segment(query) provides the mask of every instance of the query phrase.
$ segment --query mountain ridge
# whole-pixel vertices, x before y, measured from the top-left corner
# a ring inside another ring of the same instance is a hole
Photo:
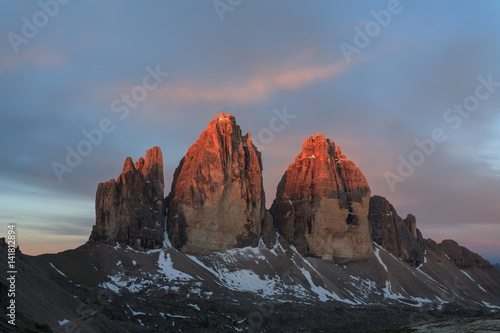
[[[75,249],[53,254],[27,256],[18,250],[20,324],[36,331],[125,332],[163,331],[248,332],[315,331],[350,332],[388,329],[432,320],[466,317],[500,318],[500,272],[480,256],[450,240],[439,243],[423,238],[413,214],[402,219],[387,199],[374,195],[360,170],[343,155],[339,147],[319,133],[306,139],[299,154],[285,172],[270,213],[265,207],[261,155],[252,143],[250,134],[243,136],[232,115],[219,113],[191,147],[176,169],[170,193],[164,198],[163,162],[161,148],[154,147],[135,163],[130,157],[126,159],[121,173],[116,180],[99,184],[96,194],[96,222],[87,243]],[[7,243],[0,239],[0,267],[7,268]],[[0,277],[6,278],[7,269],[2,269]]]

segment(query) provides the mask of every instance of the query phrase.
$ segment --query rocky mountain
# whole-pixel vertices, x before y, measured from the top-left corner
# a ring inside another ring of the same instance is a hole
[[[175,172],[171,191],[168,197],[168,235],[173,246],[185,252],[200,253],[216,250],[225,250],[248,246],[256,246],[262,233],[272,231],[272,225],[265,207],[265,196],[263,188],[261,155],[252,142],[250,134],[243,135],[233,116],[228,114],[219,114],[191,147],[181,161]]]
[[[416,268],[424,261],[424,255],[425,245],[420,232],[416,227],[416,217],[410,214],[403,220],[397,213],[392,204],[386,199],[380,196],[374,196],[370,199],[368,219],[371,225],[372,237],[373,241],[397,257],[407,262]]]
[[[369,226],[367,218],[370,198],[370,189],[363,175],[353,162],[348,160],[341,152],[340,147],[335,145],[330,139],[327,139],[321,134],[307,138],[302,147],[302,151],[295,159],[294,163],[289,166],[278,186],[276,196],[271,209],[275,224],[281,235],[289,242],[294,245],[301,254],[317,256],[327,259],[338,258],[358,258],[373,252]]]
[[[461,268],[471,268],[473,267],[488,270],[492,270],[494,267],[488,261],[484,259],[478,254],[471,251],[464,247],[459,245],[456,241],[447,239],[438,244],[431,239],[426,240],[426,242],[430,248],[437,249],[446,255],[457,267]]]
[[[294,163],[289,166],[277,189],[277,196],[271,208],[275,220],[265,208],[261,156],[253,144],[249,134],[243,136],[232,115],[221,114],[213,120],[181,161],[175,172],[170,194],[164,199],[163,164],[161,150],[157,147],[148,150],[145,157],[134,164],[131,158],[126,159],[122,174],[115,180],[99,184],[96,195],[96,222],[88,242],[76,249],[54,254],[29,256],[16,249],[16,305],[17,331],[36,332],[369,332],[405,326],[426,331],[419,323],[446,320],[455,326],[457,318],[488,318],[484,321],[463,323],[473,327],[500,325],[500,272],[478,255],[450,240],[438,244],[430,239],[423,239],[412,214],[402,219],[387,200],[379,196],[370,197],[370,189],[361,171],[341,153],[340,148],[320,134],[307,139]],[[7,308],[6,290],[8,248],[5,238],[0,238],[0,307]],[[3,310],[0,314],[0,331],[12,329]]]
[[[162,153],[158,146],[147,150],[145,159],[141,157],[135,164],[129,156],[125,161],[122,172],[118,179],[98,184],[95,207],[96,211],[96,222],[90,237],[90,242],[102,242],[111,244],[118,243],[125,244],[137,249],[151,249],[163,247],[164,238],[164,209],[163,205],[164,189],[163,160]]]

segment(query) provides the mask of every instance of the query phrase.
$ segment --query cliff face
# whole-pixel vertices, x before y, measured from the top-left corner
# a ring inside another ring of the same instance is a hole
[[[370,200],[370,206],[368,218],[371,225],[373,242],[374,241],[395,256],[400,258],[416,267],[420,265],[424,259],[424,243],[421,233],[416,227],[416,221],[415,216],[409,214],[406,219],[402,219],[388,200],[380,196],[373,196]]]
[[[347,258],[355,258],[371,253],[373,250],[367,217],[368,213],[370,196],[370,189],[364,176],[354,163],[346,159],[339,147],[321,134],[307,138],[302,147],[302,152],[295,158],[295,162],[289,166],[278,186],[276,198],[271,209],[275,224],[281,235],[296,247],[301,254],[319,256],[325,259],[330,259],[334,257]]]
[[[269,221],[265,207],[265,198],[262,181],[262,168],[261,155],[252,143],[250,134],[243,136],[233,116],[228,114],[219,114],[191,147],[176,169],[169,198],[168,221],[168,235],[173,246],[186,252],[201,253],[213,250],[224,250],[240,247],[257,245],[260,236],[272,237],[272,225]]]
[[[162,153],[159,147],[155,147],[147,151],[145,159],[141,158],[134,164],[129,156],[125,161],[122,172],[118,179],[99,184],[96,195],[96,222],[90,237],[90,242],[118,243],[128,245],[136,249],[153,249],[162,247],[164,238],[164,210],[163,203],[164,183]]]

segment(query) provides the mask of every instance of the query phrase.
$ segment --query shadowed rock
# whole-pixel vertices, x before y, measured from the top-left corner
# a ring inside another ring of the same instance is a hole
[[[164,238],[164,212],[163,203],[164,183],[162,154],[159,147],[155,147],[147,151],[145,159],[141,158],[134,164],[129,156],[125,161],[122,172],[116,181],[113,179],[107,182],[99,184],[96,195],[96,223],[93,228],[89,241],[96,242],[112,243],[116,242],[130,246],[136,249],[152,249],[162,247]]]
[[[483,269],[493,269],[494,267],[488,261],[484,259],[478,254],[471,251],[464,247],[459,245],[456,241],[448,239],[443,241],[437,245],[438,249],[448,256],[455,265],[460,268],[466,268],[477,267]]]
[[[390,204],[388,200],[380,196],[373,196],[370,200],[370,206],[368,218],[370,222],[372,231],[372,240],[378,244],[395,256],[400,258],[416,267],[420,265],[424,259],[424,244],[421,233],[416,227],[416,220],[414,215],[409,214],[405,220],[398,215],[394,207]]]

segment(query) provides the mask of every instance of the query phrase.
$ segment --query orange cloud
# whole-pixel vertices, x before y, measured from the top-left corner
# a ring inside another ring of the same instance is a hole
[[[152,97],[154,102],[164,104],[174,103],[181,104],[192,104],[203,103],[224,102],[236,104],[245,104],[251,102],[266,100],[273,93],[279,90],[297,90],[303,87],[319,82],[331,79],[344,72],[352,65],[342,60],[332,64],[308,66],[300,68],[285,69],[281,68],[276,70],[261,72],[239,83],[235,82],[214,86],[212,82],[190,81],[173,82],[165,85],[154,91]]]

